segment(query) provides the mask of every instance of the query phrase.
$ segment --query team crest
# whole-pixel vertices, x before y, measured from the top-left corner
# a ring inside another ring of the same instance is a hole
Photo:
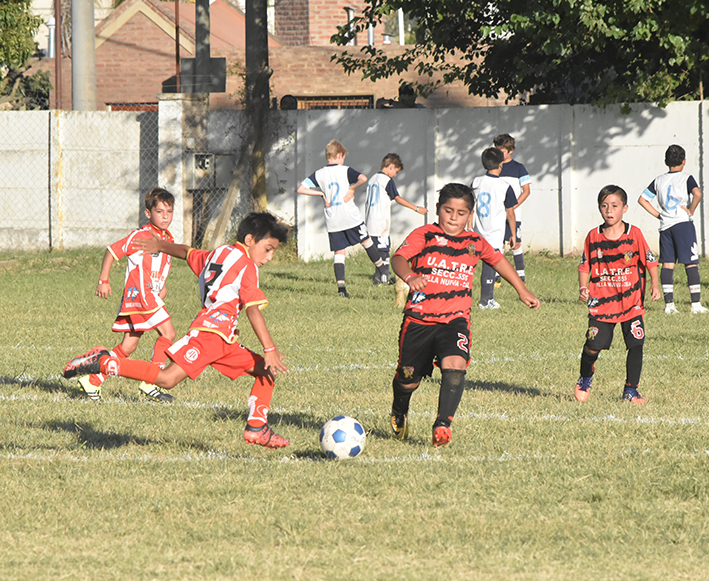
[[[589,327],[587,333],[587,339],[590,340],[594,340],[600,330],[596,327]]]
[[[192,363],[198,359],[200,355],[200,351],[196,348],[192,347],[184,354],[184,359],[188,362]]]
[[[409,379],[413,378],[414,374],[414,367],[412,366],[404,366],[400,368],[403,376],[405,379]]]
[[[633,257],[633,252],[631,251],[626,251],[624,254],[624,259],[627,264]]]
[[[471,257],[472,256],[476,254],[476,247],[475,243],[470,243],[468,246],[468,253]]]

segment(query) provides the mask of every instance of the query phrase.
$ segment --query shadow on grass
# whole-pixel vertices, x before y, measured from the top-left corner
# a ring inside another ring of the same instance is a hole
[[[528,388],[507,384],[509,383],[497,382],[475,381],[465,380],[465,390],[468,391],[472,390],[489,391],[501,391],[519,395],[524,395],[530,397],[547,397],[552,396],[556,397],[557,394],[549,392],[544,392],[536,388]]]
[[[320,430],[327,420],[307,413],[285,413],[269,412],[268,418],[268,422],[274,429],[280,425],[294,426],[303,429]],[[245,423],[248,418],[248,413],[246,409],[239,411],[219,407],[215,411],[212,418],[216,421],[231,420],[243,422]]]
[[[112,449],[134,444],[144,446],[152,444],[159,444],[160,442],[138,437],[128,434],[118,434],[96,430],[90,425],[74,423],[75,422],[48,422],[44,427],[56,431],[63,431],[75,435],[81,446],[88,449]]]
[[[61,392],[69,394],[70,393],[65,384],[60,381],[30,380],[25,380],[15,377],[2,376],[0,379],[0,385],[15,385],[25,389],[25,387],[36,388],[51,393]]]

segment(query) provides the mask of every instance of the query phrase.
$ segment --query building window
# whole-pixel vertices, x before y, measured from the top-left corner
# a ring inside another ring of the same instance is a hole
[[[281,98],[281,109],[297,109],[301,110],[308,109],[370,109],[374,108],[374,97],[370,95],[344,96],[297,96],[287,95]]]
[[[144,102],[140,103],[106,103],[107,110],[112,111],[153,111],[157,112],[159,105],[157,102]]]

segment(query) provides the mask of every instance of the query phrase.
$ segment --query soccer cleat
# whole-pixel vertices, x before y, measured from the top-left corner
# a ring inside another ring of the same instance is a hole
[[[675,306],[674,302],[670,302],[672,303],[667,303],[665,306],[665,314],[674,314],[679,313],[678,309]]]
[[[391,416],[391,428],[394,439],[399,440],[403,440],[407,438],[408,434],[408,414],[399,415],[393,414]]]
[[[381,284],[385,285],[389,285],[390,283],[389,278],[386,274],[382,274],[380,280]]]
[[[452,436],[452,431],[450,427],[442,425],[434,425],[433,430],[433,439],[432,437],[434,447],[446,447],[450,443]]]
[[[338,291],[339,297],[344,298],[349,298],[350,295],[347,292],[345,287],[338,287]]]
[[[152,399],[163,402],[171,403],[176,399],[171,395],[162,391],[156,386],[152,384],[149,384],[143,381],[139,385],[139,390]]]
[[[499,304],[494,298],[492,298],[486,303],[488,304],[479,303],[479,308],[482,309],[488,310],[497,309],[501,308]]]
[[[247,443],[254,445],[259,445],[271,449],[286,447],[290,444],[289,440],[277,434],[266,424],[264,426],[258,427],[251,426],[247,423],[244,433],[244,437]]]
[[[638,404],[645,404],[646,400],[641,396],[636,388],[631,388],[625,387],[622,398],[623,401],[627,401],[631,403]]]
[[[65,367],[63,372],[63,376],[68,379],[75,377],[79,375],[96,374],[100,373],[100,359],[101,357],[110,355],[109,351],[103,346],[97,346],[88,352],[72,359]]]
[[[585,377],[579,377],[575,389],[574,393],[576,400],[582,402],[588,400],[590,393],[590,389],[593,377],[583,378]]]
[[[700,314],[709,312],[709,309],[708,309],[704,307],[699,303],[693,303],[691,307],[691,313],[694,314]]]
[[[90,399],[93,401],[101,401],[101,387],[100,383],[98,386],[92,384],[90,380],[91,375],[82,375],[77,378],[79,385]]]
[[[375,273],[373,276],[372,281],[373,285],[377,286],[378,285],[383,284],[379,275]]]

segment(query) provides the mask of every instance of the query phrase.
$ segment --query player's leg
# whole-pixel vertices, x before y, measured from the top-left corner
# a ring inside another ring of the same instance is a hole
[[[418,387],[423,376],[432,374],[434,353],[433,348],[435,325],[422,325],[407,317],[404,317],[399,336],[399,357],[394,378],[392,382],[393,396],[391,415],[391,426],[393,437],[397,439],[405,439],[408,434],[408,417],[410,402],[413,393]]]
[[[442,378],[440,388],[437,415],[433,425],[433,443],[434,447],[446,446],[450,443],[452,436],[451,424],[461,400],[464,389],[464,380],[469,359],[469,344],[470,340],[469,323],[464,319],[456,319],[446,324],[439,326],[436,332],[436,350],[441,369]]]
[[[383,280],[384,275],[383,268],[383,261],[376,246],[373,242],[371,238],[368,236],[360,242],[367,253],[370,260],[375,266],[376,270],[375,275],[379,275],[380,280]],[[383,282],[388,282],[388,278]]]
[[[691,301],[691,313],[700,314],[709,312],[709,309],[705,308],[701,303],[701,281],[698,266],[698,264],[689,264],[685,266]]]
[[[627,349],[626,364],[626,379],[622,399],[636,404],[642,404],[647,402],[639,393],[638,389],[642,368],[644,340],[645,336],[644,325],[644,321],[642,315],[621,324]]]
[[[512,249],[515,268],[519,277],[524,281],[526,280],[525,273],[524,252],[521,243],[521,221],[516,221],[516,240],[518,247]]]
[[[93,373],[91,374],[79,376],[77,380],[80,386],[89,398],[95,401],[101,400],[101,387],[107,376],[100,373]],[[134,352],[143,333],[141,332],[132,331],[125,332],[122,341],[110,351],[111,354],[122,359],[126,359]]]
[[[673,281],[676,258],[675,244],[673,238],[673,227],[660,232],[660,258],[659,262],[663,265],[660,274],[660,281],[664,297],[666,314],[674,314],[678,312],[674,302]]]
[[[334,253],[334,270],[339,296],[345,298],[350,297],[346,289],[345,266],[346,251],[344,249]]]
[[[176,334],[170,318],[155,328],[159,336],[154,345],[150,362],[164,369],[167,361],[167,351],[173,343]],[[161,401],[173,401],[174,397],[159,390],[157,386],[153,384],[149,384],[143,381],[138,386],[139,390],[149,397]]]
[[[600,355],[600,351],[609,348],[612,342],[614,328],[616,324],[598,321],[589,315],[589,322],[586,334],[586,340],[582,349],[580,368],[580,375],[575,387],[574,394],[577,401],[585,401],[589,398],[591,386],[595,369],[595,363]]]
[[[498,303],[494,300],[494,283],[496,271],[493,267],[482,261],[481,282],[480,280],[481,290],[481,295],[479,304],[479,308],[484,309],[495,309],[500,308]]]
[[[390,276],[389,263],[390,240],[388,236],[372,236],[371,240],[379,258],[381,259],[382,263],[381,267],[376,268],[373,277],[373,284],[391,284]]]

